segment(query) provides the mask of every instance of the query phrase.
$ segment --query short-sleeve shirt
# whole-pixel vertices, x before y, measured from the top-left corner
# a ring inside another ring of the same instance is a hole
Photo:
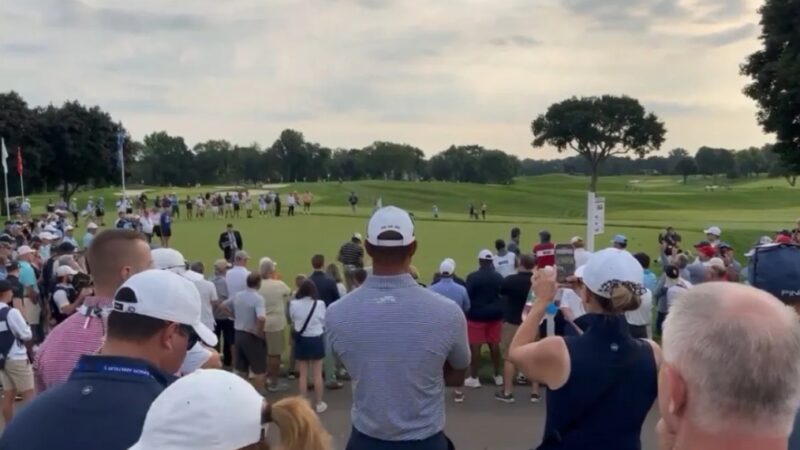
[[[245,267],[239,266],[235,266],[226,273],[225,281],[226,279],[228,299],[234,297],[237,293],[246,289],[246,279],[250,272]]]
[[[493,262],[495,269],[498,273],[504,277],[507,277],[515,273],[516,273],[516,254],[508,251],[503,255],[498,254],[493,257]]]
[[[256,325],[258,317],[265,317],[266,313],[263,299],[257,290],[248,288],[238,293],[232,298],[230,298],[222,303],[233,312],[234,324],[234,329],[238,331],[242,331],[254,334],[257,330]]]
[[[35,271],[30,263],[26,261],[20,261],[19,263],[20,271],[19,280],[25,288],[32,287],[36,287],[37,283]]]
[[[264,332],[275,332],[283,330],[286,326],[287,322],[286,317],[286,305],[288,304],[291,292],[290,288],[283,281],[270,279],[262,280],[261,286],[258,292],[264,300],[266,315],[266,319],[264,327]]]
[[[393,276],[370,276],[361,287],[329,306],[326,319],[326,335],[332,349],[345,365],[353,379],[353,402],[351,413],[352,425],[360,432],[374,438],[393,441],[426,439],[442,431],[445,423],[443,366],[446,361],[457,370],[467,368],[470,358],[464,313],[454,302],[422,287],[408,274]]]
[[[320,300],[316,300],[306,297],[306,298],[291,300],[289,307],[293,329],[299,333],[308,318],[308,324],[302,335],[304,337],[315,337],[320,336],[324,333],[325,325],[326,308],[324,302]],[[313,307],[313,313],[309,320],[309,316],[312,312]],[[313,306],[316,302],[316,307]]]
[[[542,243],[538,244],[533,248],[533,252],[536,258],[536,268],[543,268],[549,266],[555,266],[555,245],[551,242],[546,243]]]

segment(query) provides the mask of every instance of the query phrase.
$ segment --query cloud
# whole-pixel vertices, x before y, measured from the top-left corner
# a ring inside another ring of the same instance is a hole
[[[516,34],[508,37],[498,37],[490,39],[489,42],[491,45],[498,46],[510,46],[529,47],[533,47],[542,43],[534,38],[530,36],[520,34]]]
[[[47,52],[52,48],[49,46],[44,44],[31,42],[13,42],[0,45],[0,54],[7,54],[25,58],[30,58]]]
[[[700,43],[718,47],[735,43],[752,37],[756,35],[758,31],[758,27],[752,23],[749,23],[722,30],[722,31],[711,33],[695,37],[694,40]]]

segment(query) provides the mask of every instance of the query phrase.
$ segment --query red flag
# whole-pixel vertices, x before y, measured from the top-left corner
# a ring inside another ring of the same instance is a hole
[[[21,153],[21,149],[22,148],[18,147],[18,151],[16,156],[17,170],[20,177],[23,173],[23,162]]]

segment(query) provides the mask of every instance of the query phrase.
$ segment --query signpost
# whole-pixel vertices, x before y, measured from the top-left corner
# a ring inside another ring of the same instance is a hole
[[[594,192],[587,192],[587,234],[586,238],[587,250],[592,253],[595,249],[595,236],[604,233],[605,211],[605,197],[597,197]]]

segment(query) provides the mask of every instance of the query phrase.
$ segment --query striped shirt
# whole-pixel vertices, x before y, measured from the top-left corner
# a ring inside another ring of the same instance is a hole
[[[351,241],[346,243],[340,248],[338,260],[345,266],[350,266],[363,267],[364,250],[360,245]]]
[[[104,342],[105,328],[104,319],[92,316],[91,318],[81,313],[71,315],[51,331],[39,348],[34,364],[36,389],[39,393],[66,382],[80,357],[87,354],[93,354],[100,350]],[[90,308],[94,307],[109,308],[112,303],[112,298],[86,297],[84,306]]]
[[[326,333],[333,351],[346,366],[353,380],[353,405],[351,411],[352,424],[360,432],[374,438],[391,441],[405,441],[426,439],[442,431],[445,423],[444,388],[443,368],[446,360],[456,370],[467,368],[470,358],[464,313],[456,303],[418,285],[409,274],[393,276],[369,276],[362,286],[331,305],[327,312]]]

